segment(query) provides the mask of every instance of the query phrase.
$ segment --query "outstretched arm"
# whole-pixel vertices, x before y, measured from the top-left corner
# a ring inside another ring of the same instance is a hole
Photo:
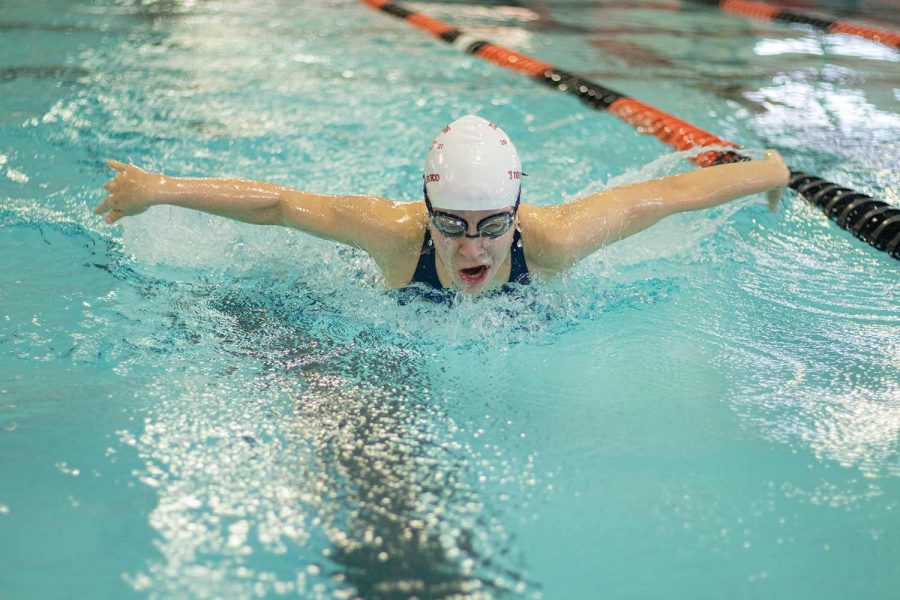
[[[96,215],[106,213],[106,223],[113,223],[124,217],[140,214],[155,205],[167,204],[189,208],[253,224],[289,226],[323,238],[356,246],[369,251],[378,251],[391,242],[397,223],[401,221],[407,210],[403,204],[372,196],[332,196],[309,193],[263,182],[235,179],[180,178],[148,173],[137,167],[110,160],[106,164],[117,172],[115,177],[103,187],[110,193],[95,210]]]
[[[591,254],[602,246],[632,235],[675,213],[709,208],[743,196],[770,190],[769,203],[771,209],[775,210],[780,193],[789,181],[789,171],[776,151],[768,151],[765,159],[717,166],[600,192],[570,203],[535,210],[528,228],[536,233],[535,261],[549,271],[562,270]]]

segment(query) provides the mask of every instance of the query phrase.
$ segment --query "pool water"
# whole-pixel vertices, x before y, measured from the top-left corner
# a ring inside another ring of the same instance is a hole
[[[688,170],[688,160],[614,118],[471,56],[356,1],[47,2],[0,5],[0,575],[3,598],[488,597],[559,598],[890,598],[900,583],[900,284],[896,261],[850,236],[793,194],[774,215],[757,196],[699,213],[678,215],[597,253],[562,278],[498,298],[464,299],[451,307],[397,302],[366,255],[292,231],[251,226],[161,206],[109,228],[89,211],[102,199],[110,157],[175,175],[254,178],[328,194],[367,193],[419,201],[420,164],[433,133],[458,116],[476,112],[500,124],[515,141],[528,176],[522,201],[553,205],[596,190]],[[776,147],[790,164],[898,206],[899,53],[869,41],[754,21],[684,2],[619,2],[411,3],[407,6],[640,99],[758,152]],[[829,11],[871,24],[898,27],[890,4],[830,2]]]

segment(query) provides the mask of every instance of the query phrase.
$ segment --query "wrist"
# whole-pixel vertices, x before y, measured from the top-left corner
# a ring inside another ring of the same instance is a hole
[[[786,187],[790,179],[790,170],[784,162],[779,153],[773,150],[766,150],[764,163],[768,165],[776,186],[781,187]]]
[[[166,176],[165,174],[149,174],[144,185],[146,192],[146,196],[145,201],[149,206],[167,204],[177,204],[178,200],[185,192],[184,187],[179,178]]]

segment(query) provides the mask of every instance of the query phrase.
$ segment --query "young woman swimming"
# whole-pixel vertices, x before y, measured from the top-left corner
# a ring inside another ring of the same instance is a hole
[[[514,282],[526,283],[534,277],[547,278],[565,270],[603,246],[631,235],[674,213],[709,208],[746,195],[769,191],[769,206],[774,210],[790,174],[777,152],[767,151],[765,160],[728,164],[598,192],[565,204],[541,207],[520,203],[523,172],[517,151],[502,129],[480,117],[468,115],[446,126],[433,141],[424,164],[424,202],[399,202],[370,195],[348,196],[321,195],[261,182],[233,179],[175,178],[111,160],[106,163],[117,173],[104,187],[109,193],[94,213],[105,214],[107,223],[142,213],[153,205],[167,204],[194,209],[250,223],[286,226],[365,250],[380,267],[388,287],[398,288],[417,283],[475,294]]]

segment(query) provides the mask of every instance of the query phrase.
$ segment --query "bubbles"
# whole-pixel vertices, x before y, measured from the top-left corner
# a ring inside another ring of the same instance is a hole
[[[311,338],[304,321],[284,320],[291,310],[285,298],[232,291],[214,293],[206,305],[182,316],[194,328],[203,319],[217,319],[221,326],[212,335],[224,357],[241,356],[238,368],[229,368],[227,360],[199,366],[192,356],[206,347],[203,340],[191,351],[169,356],[166,369],[149,392],[158,399],[137,439],[137,449],[146,464],[142,478],[152,480],[159,499],[150,521],[159,534],[164,561],[151,563],[132,579],[160,593],[184,589],[232,591],[295,585],[290,564],[308,564],[307,575],[338,594],[421,588],[437,594],[483,588],[482,575],[500,567],[508,537],[501,515],[480,494],[500,481],[505,488],[534,476],[517,468],[496,445],[489,454],[471,442],[466,429],[444,411],[440,397],[431,393],[420,343],[389,344],[362,330],[352,339],[345,328],[318,328]],[[269,583],[260,565],[281,564],[279,573]],[[323,541],[329,551],[327,563],[312,562]],[[506,588],[524,581],[516,577],[501,584]],[[176,372],[179,385],[171,385]]]
[[[80,365],[117,382],[83,419],[99,423],[82,443],[108,447],[104,481],[141,497],[140,509],[122,537],[96,548],[104,560],[145,535],[146,548],[120,567],[132,589],[150,597],[595,596],[598,584],[656,597],[685,584],[733,589],[736,581],[795,583],[782,565],[809,560],[793,572],[825,572],[820,555],[846,557],[832,572],[863,566],[889,580],[898,437],[897,315],[894,265],[794,199],[778,215],[769,215],[760,197],[674,218],[599,252],[562,277],[508,295],[400,302],[364,253],[281,228],[259,228],[173,207],[159,207],[106,229],[90,213],[107,175],[103,157],[133,159],[134,163],[177,176],[245,176],[332,195],[370,193],[419,202],[421,158],[435,130],[460,114],[481,113],[509,131],[527,163],[524,201],[545,206],[613,187],[689,170],[685,154],[669,154],[652,138],[457,50],[430,42],[356,2],[280,4],[276,23],[269,4],[83,6],[103,35],[58,60],[70,66],[48,74],[48,94],[21,88],[26,110],[14,109],[9,144],[0,149],[0,189],[8,193],[0,215],[2,265],[17,265],[0,287],[2,366],[13,375],[3,390],[3,442],[30,430],[43,414],[72,421],[70,404],[38,383]],[[690,85],[630,68],[617,76],[615,60],[598,66],[596,50],[549,15],[523,9],[465,9],[463,16],[490,23],[492,38],[523,48],[552,40],[572,71],[631,79],[628,89],[681,104],[686,117],[719,122],[709,128],[745,141],[754,131],[795,150],[792,163],[892,199],[891,152],[870,152],[873,140],[891,141],[896,122],[871,88],[864,95],[850,88],[869,75],[837,64],[778,74],[755,93],[742,87],[768,75],[746,61],[750,46],[718,37],[720,63],[700,46],[689,50],[716,76],[692,73]],[[46,462],[52,480],[75,488],[46,488],[64,507],[85,514],[109,506],[90,499],[95,467],[66,444]],[[0,517],[27,533],[28,504],[19,495],[4,495]],[[854,144],[840,147],[841,161],[821,149],[839,146],[829,114]],[[661,39],[679,17],[669,11],[651,38]],[[511,19],[538,21],[544,31],[507,27]],[[402,47],[403,61],[371,60]],[[736,103],[760,105],[732,118]],[[95,583],[89,569],[68,580]],[[451,21],[458,7],[433,7]],[[88,555],[81,536],[70,547]],[[106,426],[113,413],[129,424]],[[874,131],[858,115],[873,115]]]

